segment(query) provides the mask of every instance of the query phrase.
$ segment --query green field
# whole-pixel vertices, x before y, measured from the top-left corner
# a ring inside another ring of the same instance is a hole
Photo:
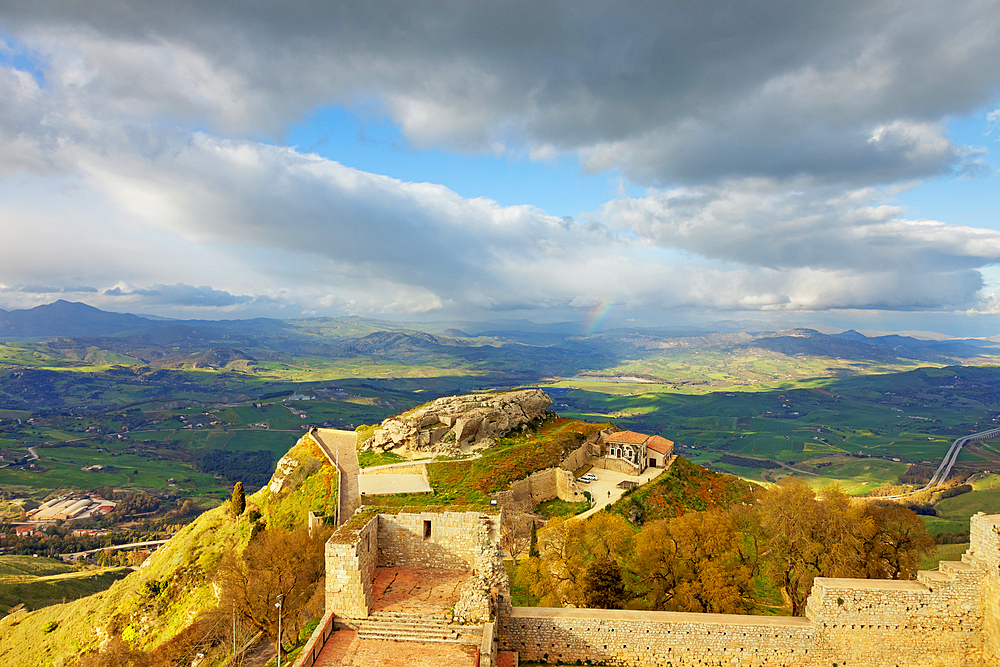
[[[90,569],[47,558],[37,558],[22,556],[0,556],[0,611],[4,612],[21,604],[30,612],[50,605],[78,599],[106,589],[113,583],[132,572],[130,568],[114,568]]]

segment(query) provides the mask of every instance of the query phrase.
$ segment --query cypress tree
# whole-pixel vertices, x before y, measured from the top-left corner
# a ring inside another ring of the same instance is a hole
[[[242,482],[237,481],[234,487],[232,495],[232,508],[235,516],[239,517],[245,511],[246,503],[244,489]]]
[[[539,557],[540,555],[538,548],[537,530],[534,520],[532,520],[530,532],[529,557]]]

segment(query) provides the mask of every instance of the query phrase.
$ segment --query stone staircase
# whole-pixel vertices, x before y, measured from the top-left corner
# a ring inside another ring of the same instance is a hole
[[[362,639],[369,639],[420,642],[478,643],[475,636],[477,629],[481,637],[482,628],[451,625],[449,618],[442,614],[428,614],[397,612],[372,612],[368,618],[357,620],[357,638]]]

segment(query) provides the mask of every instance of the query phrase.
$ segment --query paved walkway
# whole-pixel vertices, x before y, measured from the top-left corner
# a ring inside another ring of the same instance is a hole
[[[589,510],[577,516],[576,518],[586,518],[620,499],[625,490],[617,487],[618,483],[626,480],[635,482],[641,485],[653,480],[668,469],[676,457],[673,457],[664,468],[648,468],[641,476],[635,476],[619,472],[593,467],[589,472],[596,476],[597,480],[588,484],[577,483],[580,489],[590,491],[596,504]]]
[[[461,586],[472,577],[471,572],[458,570],[398,567],[393,568],[381,567],[376,569],[376,574],[372,586],[374,599],[371,611],[399,612],[431,614],[449,611],[459,599]]]
[[[362,495],[387,495],[401,493],[429,493],[433,491],[424,475],[418,474],[360,474],[359,479],[359,488]]]
[[[350,630],[339,630],[332,635],[315,663],[317,667],[475,667],[478,663],[478,647],[474,646],[444,643],[399,642],[367,639],[358,639],[355,632]]]
[[[313,430],[313,435],[330,462],[335,465],[339,465],[342,474],[342,487],[338,489],[339,505],[339,524],[345,523],[361,505],[358,477],[360,468],[356,451],[357,436],[356,432],[322,428]]]

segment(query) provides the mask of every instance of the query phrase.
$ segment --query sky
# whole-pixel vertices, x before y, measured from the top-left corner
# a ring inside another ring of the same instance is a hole
[[[695,2],[373,2],[87,1],[0,1],[0,308],[11,310],[67,299],[114,311],[203,319],[356,315],[395,320],[576,322],[584,332],[612,326],[697,324],[721,321],[806,322],[877,331],[929,331],[978,336],[1000,335],[1000,1]]]

